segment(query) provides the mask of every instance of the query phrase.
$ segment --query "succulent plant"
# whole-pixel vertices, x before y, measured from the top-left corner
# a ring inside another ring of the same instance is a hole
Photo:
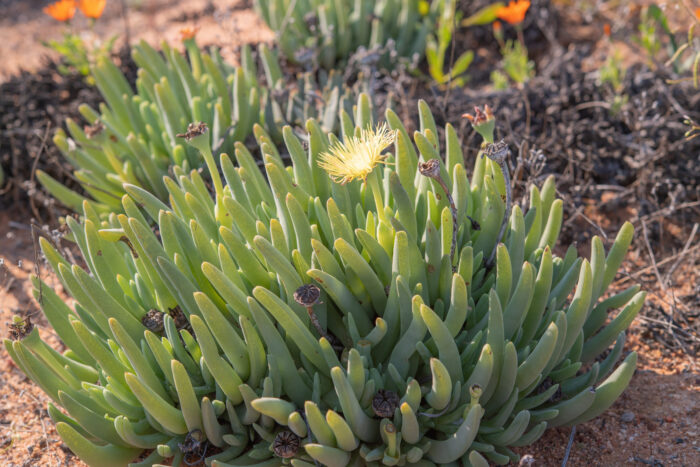
[[[605,411],[628,385],[637,361],[633,351],[619,365],[628,325],[641,308],[645,295],[635,286],[604,299],[632,239],[632,224],[625,223],[607,254],[599,237],[593,237],[590,260],[579,258],[573,246],[560,258],[553,251],[562,223],[562,201],[556,199],[554,177],[530,189],[529,210],[505,206],[506,180],[486,140],[468,179],[457,133],[448,123],[443,144],[427,104],[419,104],[420,128],[411,139],[396,113],[386,111],[386,126],[375,126],[368,96],[360,95],[353,118],[345,118],[342,139],[321,131],[317,121],[308,120],[308,151],[288,126],[282,133],[293,165],[285,167],[269,135],[259,134],[266,173],[260,173],[250,153],[238,147],[235,163],[222,153],[220,175],[210,150],[210,138],[199,124],[189,140],[212,170],[213,199],[197,170],[187,175],[177,166],[165,181],[170,207],[142,188],[126,184],[122,213],[100,218],[91,202],[83,202],[83,221],[66,220],[89,271],[69,263],[47,239],[40,240],[43,253],[76,304],[70,309],[40,278],[34,278],[35,294],[47,318],[68,349],[59,354],[40,339],[32,324],[18,318],[5,345],[15,363],[51,397],[49,412],[63,441],[85,462],[93,466],[155,465],[172,456],[172,466],[202,460],[214,467],[253,465],[473,465],[504,464],[518,457],[510,448],[534,443],[548,427],[581,423]],[[474,121],[475,128],[493,138],[493,115],[481,112]],[[609,311],[625,306],[608,321]]]
[[[463,52],[457,57],[448,57],[447,53],[453,43],[453,36],[456,32],[457,24],[461,23],[462,12],[457,11],[457,0],[439,0],[435,2],[440,13],[434,32],[427,37],[426,48],[426,59],[430,76],[437,85],[464,86],[467,77],[466,72],[474,58],[474,53],[471,49]],[[445,70],[445,64],[449,65],[449,69]]]
[[[293,62],[331,69],[339,62],[346,62],[350,56],[361,48],[381,55],[376,61],[390,62],[392,54],[411,59],[415,56],[422,57],[425,49],[426,37],[433,27],[436,7],[417,0],[272,0],[254,0],[255,8],[270,28],[276,33],[278,46],[286,57]]]

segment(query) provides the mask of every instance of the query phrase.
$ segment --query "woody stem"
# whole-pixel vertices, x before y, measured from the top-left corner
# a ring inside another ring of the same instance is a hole
[[[497,250],[497,248],[503,237],[510,217],[512,201],[511,182],[507,162],[504,157],[504,161],[497,162],[504,176],[506,196],[506,211],[504,215],[496,242],[486,264],[490,268],[493,264],[493,260]]]
[[[313,310],[313,306],[307,306],[306,308],[309,317],[315,329],[316,329],[320,336],[325,338],[330,341],[329,337],[326,333],[321,326],[317,316]]]
[[[457,239],[458,225],[457,213],[457,209],[455,205],[454,200],[446,184],[440,175],[438,173],[438,176],[434,178],[442,188],[446,195],[449,203],[452,216],[452,240],[450,252],[450,260],[454,270],[454,263]]]

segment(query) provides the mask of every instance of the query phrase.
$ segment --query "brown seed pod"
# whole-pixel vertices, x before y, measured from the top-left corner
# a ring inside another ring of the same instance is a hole
[[[177,134],[176,133],[176,137],[183,138],[187,141],[189,141],[196,137],[201,135],[207,132],[207,124],[203,122],[197,123],[191,123],[189,124],[185,133]]]
[[[299,449],[300,445],[300,441],[299,436],[288,430],[278,432],[273,442],[273,451],[278,457],[285,458],[290,458],[295,456]]]
[[[174,308],[169,309],[169,314],[173,319],[175,323],[177,331],[178,330],[184,329],[189,330],[191,329],[190,324],[185,314],[178,305]]]
[[[187,466],[199,465],[203,460],[205,458],[209,443],[205,438],[203,433],[199,429],[195,429],[187,434],[183,443],[178,443],[178,447],[184,455],[183,461]]]
[[[101,121],[97,120],[93,125],[88,125],[84,126],[84,132],[87,138],[91,139],[97,136],[102,133],[105,129],[105,125]]]
[[[500,165],[505,163],[507,157],[510,151],[507,144],[505,140],[501,140],[493,144],[488,144],[483,154],[492,160]]]
[[[20,320],[8,324],[11,339],[16,341],[24,338],[31,333],[35,326],[31,322],[31,318],[27,317],[26,319],[20,321]]]
[[[372,401],[372,409],[376,415],[382,418],[390,418],[394,416],[394,413],[399,403],[399,396],[394,392],[389,390],[380,389],[376,393]]]
[[[427,177],[437,179],[440,175],[440,165],[438,159],[431,159],[425,162],[419,162],[418,167],[421,174]]]
[[[303,306],[308,307],[313,306],[319,300],[320,296],[320,289],[316,285],[310,284],[306,284],[299,287],[294,293],[294,300],[299,304]]]
[[[151,309],[142,317],[141,321],[144,326],[151,331],[155,333],[162,333],[164,329],[163,317],[163,313],[155,309]]]

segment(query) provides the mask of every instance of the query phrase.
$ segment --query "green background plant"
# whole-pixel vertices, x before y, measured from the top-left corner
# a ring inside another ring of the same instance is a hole
[[[91,73],[91,67],[98,62],[110,58],[114,45],[118,36],[114,35],[105,41],[101,41],[93,37],[93,41],[89,41],[78,34],[66,32],[61,40],[49,40],[43,44],[58,53],[65,61],[66,65],[60,64],[58,70],[62,73],[67,74],[73,72],[77,72],[83,75],[89,84],[95,84],[95,80]]]
[[[287,59],[297,63],[330,69],[338,64],[347,63],[348,58],[361,47],[371,50],[380,50],[391,41],[389,49],[399,57],[411,59],[416,55],[421,59],[424,53],[426,37],[433,27],[437,2],[430,5],[420,0],[354,0],[350,1],[336,0],[257,0],[253,3],[260,15],[277,36],[277,45]],[[388,51],[384,51],[380,61],[385,67],[393,60]]]
[[[184,42],[186,55],[164,43],[161,54],[144,42],[134,46],[132,55],[139,68],[135,92],[130,86],[125,76],[108,58],[102,58],[91,70],[105,102],[97,110],[83,104],[79,109],[87,124],[85,128],[69,118],[66,123],[67,132],[59,128],[52,140],[75,169],[73,174],[89,197],[70,190],[41,170],[37,172],[37,178],[60,202],[75,212],[82,211],[82,202],[91,198],[95,210],[104,215],[122,210],[121,199],[125,192],[122,184],[127,183],[143,188],[165,202],[169,196],[162,179],[176,166],[185,171],[201,168],[203,161],[198,151],[188,145],[177,135],[184,133],[189,122],[205,122],[210,130],[208,134],[214,155],[231,154],[252,135],[257,137],[263,132],[267,132],[275,143],[282,141],[282,127],[289,124],[302,127],[308,118],[319,117],[322,128],[328,131],[339,129],[339,108],[351,109],[352,100],[347,99],[357,92],[344,86],[342,77],[338,72],[320,73],[318,77],[307,73],[299,74],[295,86],[285,82],[276,54],[264,45],[259,46],[260,67],[266,83],[258,82],[258,66],[249,47],[243,47],[241,65],[236,69],[224,63],[215,48],[209,53],[202,52],[191,38]],[[363,86],[360,79],[355,88]]]
[[[451,68],[445,72],[445,68],[448,48],[451,46],[456,27],[460,22],[461,14],[456,11],[456,0],[442,0],[438,2],[440,14],[435,35],[429,35],[426,47],[426,58],[430,75],[435,82],[442,85],[450,83],[454,86],[463,86],[465,82],[465,74],[474,57],[473,51],[467,51],[459,55],[453,62],[449,59],[447,65]]]
[[[507,40],[501,52],[503,57],[502,67],[504,71],[512,81],[520,85],[524,84],[534,76],[534,62],[529,60],[527,50],[520,40]]]

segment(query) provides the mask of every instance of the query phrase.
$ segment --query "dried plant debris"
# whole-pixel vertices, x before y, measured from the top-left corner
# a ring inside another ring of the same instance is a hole
[[[0,162],[6,178],[5,183],[0,189],[0,208],[12,205],[26,205],[25,200],[33,196],[38,206],[53,202],[41,186],[33,180],[32,171],[40,168],[73,189],[80,189],[78,183],[71,179],[71,167],[51,140],[54,130],[61,127],[67,118],[81,119],[78,110],[79,105],[85,103],[96,108],[103,100],[98,90],[90,86],[78,75],[63,75],[58,72],[59,63],[47,60],[45,66],[33,73],[24,71],[0,84]],[[127,50],[121,50],[114,59],[131,83],[135,81],[136,68]]]
[[[642,316],[644,323],[641,333],[642,339],[646,342],[656,342],[661,344],[667,349],[680,352],[690,357],[696,356],[700,349],[700,304],[697,298],[700,291],[700,286],[696,286],[693,296],[679,297],[679,301],[683,301],[690,307],[689,311],[673,310],[669,313],[657,303],[650,301]]]
[[[605,213],[633,204],[639,206],[639,217],[670,207],[667,217],[672,217],[681,225],[692,227],[692,216],[697,220],[698,211],[678,209],[674,207],[700,200],[700,139],[685,140],[684,114],[696,119],[700,116],[700,94],[688,84],[668,85],[664,73],[637,64],[630,69],[624,83],[624,92],[630,99],[617,115],[610,110],[610,94],[598,84],[595,72],[582,72],[582,61],[589,54],[588,46],[574,46],[564,53],[556,54],[548,62],[540,64],[541,72],[524,90],[512,89],[490,92],[465,90],[461,92],[453,91],[447,117],[451,121],[477,104],[488,102],[503,116],[499,121],[498,134],[521,149],[518,162],[524,165],[525,179],[520,185],[525,185],[529,175],[558,174],[557,190],[578,200],[585,198],[598,198],[605,189],[619,192],[618,196],[598,206]],[[439,105],[444,96],[430,96]],[[544,168],[538,166],[543,157],[546,162]],[[533,150],[539,157],[529,157]]]

